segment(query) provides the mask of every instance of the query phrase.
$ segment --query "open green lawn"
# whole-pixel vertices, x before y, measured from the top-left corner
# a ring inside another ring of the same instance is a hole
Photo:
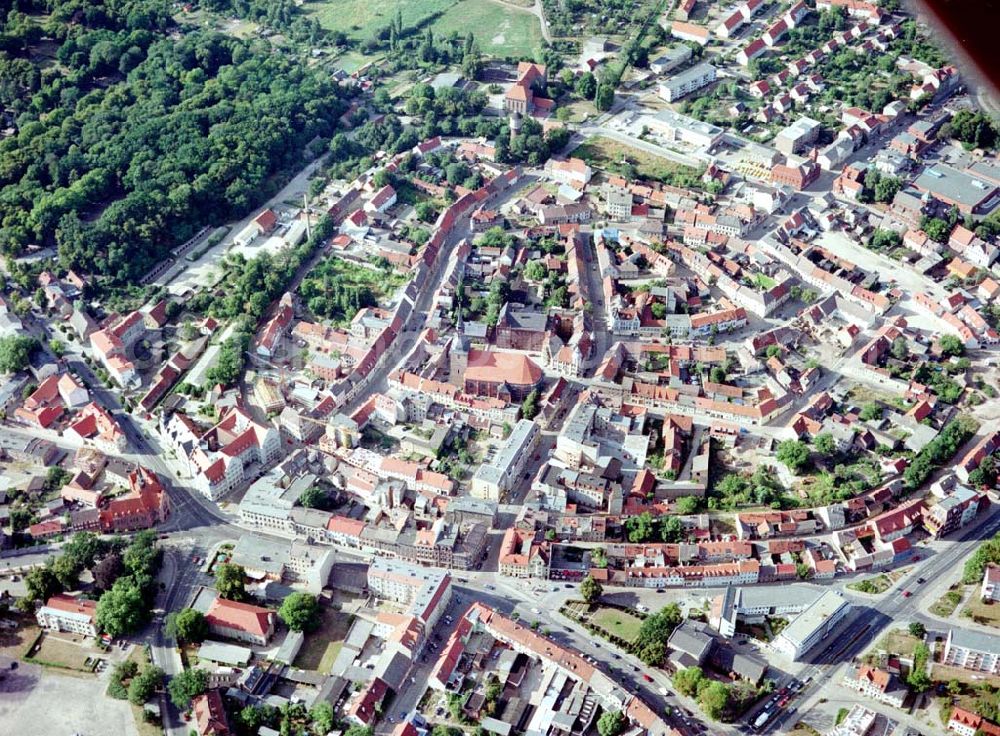
[[[754,282],[758,289],[764,290],[768,290],[772,288],[776,285],[776,280],[762,273],[758,273],[754,275]]]
[[[445,36],[454,31],[463,36],[472,29],[482,53],[497,56],[535,56],[543,42],[539,21],[533,14],[515,9],[490,0],[459,0],[433,24],[435,32]]]
[[[601,608],[590,615],[590,622],[611,634],[617,636],[626,641],[631,642],[637,638],[642,620],[623,611],[613,608]]]
[[[678,186],[693,188],[700,187],[700,172],[695,168],[678,163],[649,152],[603,136],[590,137],[573,151],[573,156],[582,159],[593,167],[606,171],[620,171],[624,160],[634,167],[636,175],[642,179],[659,181]]]
[[[376,31],[389,25],[397,10],[401,11],[403,26],[409,28],[430,25],[438,35],[447,35],[454,31],[463,36],[472,30],[483,53],[500,56],[532,54],[541,47],[542,38],[540,25],[536,17],[528,12],[489,0],[316,0],[308,4],[309,12],[326,28],[343,32],[353,39],[364,40],[372,37]]]
[[[294,663],[295,667],[307,670],[312,670],[328,674],[342,646],[343,640],[347,634],[353,617],[349,614],[334,610],[325,606],[322,610],[321,626],[316,630],[306,635],[305,641]]]
[[[307,4],[308,12],[318,19],[323,28],[341,31],[354,39],[364,40],[372,37],[375,31],[389,25],[398,8],[401,12],[404,27],[411,27],[435,13],[442,13],[454,4],[455,0],[318,0]]]

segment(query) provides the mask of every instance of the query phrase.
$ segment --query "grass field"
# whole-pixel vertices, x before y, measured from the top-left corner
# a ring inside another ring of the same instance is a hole
[[[343,641],[349,630],[352,616],[325,606],[322,610],[322,618],[320,627],[315,631],[307,635],[300,651],[293,665],[306,670],[312,670],[328,674],[341,648]]]
[[[613,608],[601,608],[590,615],[590,622],[603,629],[610,634],[614,635],[628,642],[634,641],[638,635],[642,620],[623,611]]]
[[[758,273],[754,275],[754,281],[757,288],[761,290],[768,290],[772,288],[776,285],[776,280],[762,273]]]
[[[543,39],[538,18],[532,14],[501,5],[491,0],[460,0],[435,22],[434,29],[436,33],[447,35],[454,31],[463,36],[471,29],[481,50],[484,54],[499,56],[534,56],[541,47]]]
[[[446,35],[454,31],[463,36],[470,30],[475,34],[482,52],[499,56],[532,54],[541,46],[542,38],[540,24],[533,14],[489,0],[320,0],[308,4],[309,11],[325,29],[342,31],[352,39],[363,40],[370,38],[377,30],[388,26],[399,8],[404,27],[409,28],[419,25],[429,24],[437,35]]]
[[[894,629],[886,634],[880,642],[877,648],[882,649],[891,654],[903,656],[911,656],[915,647],[921,641],[916,637],[912,636],[909,632],[902,629]]]
[[[574,156],[582,159],[595,168],[614,171],[620,170],[623,160],[634,166],[636,175],[642,179],[662,181],[680,186],[696,186],[699,173],[697,169],[664,158],[603,136],[595,136],[588,139],[573,151]]]
[[[965,608],[961,611],[963,616],[968,616],[978,623],[996,628],[1000,628],[1000,604],[996,603],[989,604],[984,602],[974,592]]]
[[[87,660],[99,656],[89,645],[81,645],[76,642],[55,635],[47,634],[42,637],[37,651],[30,655],[30,659],[40,664],[55,666],[82,672],[93,672],[93,667],[87,664]]]

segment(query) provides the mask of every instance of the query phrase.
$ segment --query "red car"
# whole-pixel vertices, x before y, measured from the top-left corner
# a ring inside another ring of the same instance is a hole
[[[642,676],[645,681],[649,682],[653,682],[653,679],[647,674],[643,674]]]
[[[903,595],[904,598],[908,598],[913,594],[909,591],[903,591],[902,595]]]

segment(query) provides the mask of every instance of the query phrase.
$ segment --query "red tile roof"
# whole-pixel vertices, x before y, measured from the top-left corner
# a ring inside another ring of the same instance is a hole
[[[207,622],[212,625],[234,629],[258,636],[266,637],[270,630],[274,615],[269,609],[253,605],[229,600],[220,597],[214,600],[205,616]]]

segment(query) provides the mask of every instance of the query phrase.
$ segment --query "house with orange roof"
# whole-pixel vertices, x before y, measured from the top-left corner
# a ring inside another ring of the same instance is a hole
[[[94,401],[78,412],[64,432],[66,436],[74,437],[81,441],[88,440],[92,442],[101,450],[111,453],[120,453],[127,447],[127,436],[112,414]]]
[[[987,720],[978,714],[954,705],[947,726],[949,731],[953,731],[961,736],[1000,736],[1000,726]]]
[[[90,334],[90,345],[95,356],[119,385],[124,388],[134,385],[139,379],[134,365],[126,354],[133,344],[144,336],[146,329],[143,313],[134,311],[110,326]]]
[[[500,574],[516,578],[526,578],[549,579],[549,555],[547,545],[537,539],[537,532],[513,528],[508,528],[501,543],[498,561]]]
[[[246,478],[246,468],[254,462],[264,467],[278,458],[281,448],[280,432],[272,425],[260,425],[242,408],[234,407],[222,417],[218,424],[203,433],[187,416],[176,412],[165,423],[161,419],[161,434],[186,462],[193,477],[193,485],[201,492],[213,500],[244,482]]]
[[[389,685],[381,678],[375,677],[353,695],[347,710],[348,719],[361,726],[373,726],[381,713],[381,706],[389,692]]]
[[[710,32],[707,27],[683,21],[674,21],[670,27],[670,33],[673,37],[692,42],[704,46],[710,41]]]
[[[467,353],[467,357],[462,375],[463,388],[466,394],[498,398],[509,403],[519,403],[540,386],[543,375],[542,369],[528,356],[518,353],[511,353],[488,350],[470,349]]]
[[[219,689],[212,689],[195,697],[191,703],[191,707],[196,733],[200,736],[230,736],[231,732],[227,715]]]
[[[572,186],[582,187],[589,183],[593,175],[593,170],[582,159],[576,158],[562,159],[564,158],[553,157],[546,162],[545,169],[546,173],[558,182]]]
[[[281,298],[268,319],[259,333],[256,340],[255,351],[258,355],[269,358],[274,356],[277,351],[280,339],[288,329],[294,316],[291,294],[286,293]]]
[[[141,466],[130,473],[128,477],[130,492],[112,499],[100,512],[100,525],[103,532],[110,533],[119,533],[149,528],[164,522],[169,518],[171,511],[169,497],[157,474]]]
[[[44,380],[35,391],[26,398],[23,403],[15,412],[15,417],[29,425],[46,428],[61,417],[65,410],[84,405],[89,401],[89,392],[68,374],[53,374]]]
[[[900,683],[894,675],[887,671],[879,668],[874,668],[867,665],[861,665],[850,670],[841,683],[846,687],[878,701],[901,709],[909,693],[908,689]]]
[[[205,619],[210,631],[213,635],[264,646],[269,642],[275,631],[276,616],[274,612],[262,607],[217,597],[211,604],[205,614]]]

